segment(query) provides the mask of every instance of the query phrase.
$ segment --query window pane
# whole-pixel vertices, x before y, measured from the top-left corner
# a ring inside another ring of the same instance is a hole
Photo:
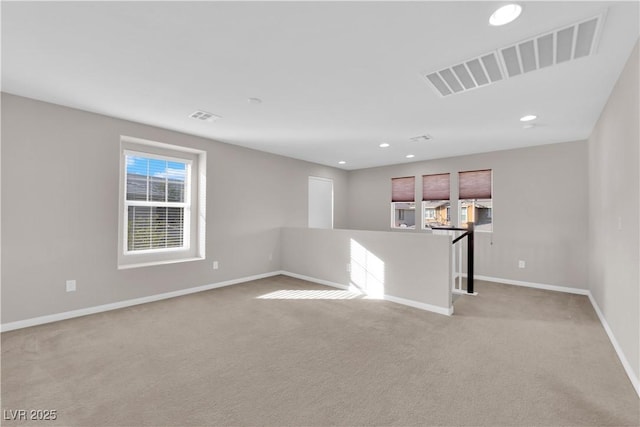
[[[187,166],[185,163],[173,162],[168,162],[167,165],[168,192],[167,197],[167,201],[172,202],[184,202],[184,192],[186,181]]]
[[[167,202],[184,202],[184,192],[185,182],[176,182],[172,180],[168,180],[168,185]]]
[[[184,208],[150,207],[128,206],[128,251],[171,248],[178,248],[184,246]]]
[[[153,249],[166,248],[167,224],[167,207],[152,207],[152,224],[151,247]]]
[[[127,246],[129,251],[150,249],[151,234],[151,207],[130,206],[128,209],[128,244]]]
[[[148,165],[148,159],[135,156],[126,156],[126,164],[127,172],[126,170],[127,196],[126,194],[127,200],[147,200],[147,193],[148,181],[147,177]]]
[[[166,233],[167,237],[167,247],[182,247],[184,234],[183,235],[184,213],[184,208],[167,208],[167,229]]]
[[[467,222],[473,222],[475,230],[480,231],[492,231],[492,199],[467,199],[463,200],[460,200],[460,227],[467,228]]]
[[[393,215],[394,215],[392,224],[392,228],[415,228],[415,216],[416,218],[415,209],[415,203],[405,203],[398,202],[392,203]]]
[[[166,178],[160,177],[150,176],[150,191],[151,201],[159,201],[164,202],[166,198],[166,191],[167,185]]]
[[[126,157],[127,173],[127,200],[155,201],[160,202],[185,202],[185,192],[187,168],[187,163],[128,155]]]
[[[449,200],[432,200],[428,201],[423,201],[423,207],[424,211],[423,216],[425,223],[425,228],[436,227],[444,227],[451,226],[449,214],[450,210],[450,204]]]

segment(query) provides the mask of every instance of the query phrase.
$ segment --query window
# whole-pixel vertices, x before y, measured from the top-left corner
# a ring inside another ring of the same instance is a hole
[[[401,178],[392,178],[391,228],[408,229],[415,229],[415,177],[405,177]]]
[[[466,228],[468,222],[474,223],[475,231],[492,231],[493,219],[492,192],[492,170],[481,170],[475,171],[459,172],[459,191],[460,227]]]
[[[120,230],[120,250],[118,256],[118,268],[126,268],[192,260],[204,258],[204,191],[205,153],[198,150],[124,137],[121,140]]]
[[[450,226],[450,175],[446,173],[442,174],[425,175],[422,177],[423,181],[423,195],[422,200],[423,220],[422,227],[425,229],[438,226],[443,227]]]
[[[467,203],[465,202],[461,202],[460,215],[460,223],[463,224],[467,224],[468,220],[468,211],[469,207]]]
[[[189,212],[191,208],[189,197],[190,191],[190,177],[191,162],[186,160],[172,159],[159,156],[149,157],[149,154],[125,151],[126,177],[126,187],[125,208],[127,212],[127,245],[124,253],[171,249],[186,249],[189,245]]]

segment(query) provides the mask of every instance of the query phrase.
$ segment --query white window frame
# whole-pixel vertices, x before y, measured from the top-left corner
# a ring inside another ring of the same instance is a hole
[[[493,233],[495,221],[493,216],[494,210],[493,211],[495,197],[494,182],[494,170],[495,169],[491,168],[491,176],[491,205],[492,203],[491,212],[491,229],[487,230],[474,228],[474,232],[479,233]],[[466,228],[467,224],[465,223],[463,224],[460,217],[461,206],[462,202],[475,203],[476,199],[459,199],[458,197],[457,201],[458,209],[458,219],[459,227]]]
[[[118,240],[118,268],[122,269],[199,260],[205,259],[205,252],[206,158],[206,151],[125,136],[121,136],[120,143],[119,227]],[[126,200],[127,172],[126,158],[128,154],[142,157],[181,162],[187,164],[187,172],[185,184],[185,195],[184,202],[168,202],[130,201]],[[128,206],[143,206],[184,207],[184,225],[183,246],[178,248],[162,248],[130,251],[127,246],[128,220]]]

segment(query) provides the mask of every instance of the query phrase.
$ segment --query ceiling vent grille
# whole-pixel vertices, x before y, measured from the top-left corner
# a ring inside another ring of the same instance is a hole
[[[198,110],[189,115],[189,117],[195,119],[208,122],[212,122],[221,118],[221,117],[211,113],[199,110]]]
[[[410,141],[415,142],[425,142],[430,140],[433,138],[429,135],[421,135],[419,136],[418,136],[410,138]]]
[[[426,78],[437,92],[444,97],[452,94],[464,92],[522,74],[594,54],[602,25],[603,14],[517,43],[438,71],[426,74]]]

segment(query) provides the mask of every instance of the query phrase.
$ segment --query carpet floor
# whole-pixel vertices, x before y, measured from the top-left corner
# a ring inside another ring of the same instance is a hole
[[[2,425],[75,426],[548,426],[640,426],[640,402],[587,297],[583,296],[477,281],[478,296],[457,297],[454,316],[443,316],[384,301],[355,298],[352,294],[284,276],[278,276],[233,286],[2,334]],[[8,420],[16,410],[56,410],[55,421]]]

